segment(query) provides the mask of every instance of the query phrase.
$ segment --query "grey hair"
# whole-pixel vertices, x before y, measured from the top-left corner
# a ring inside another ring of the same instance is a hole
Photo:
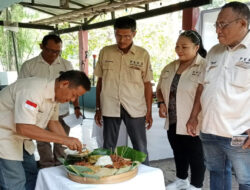
[[[247,20],[248,25],[249,27],[250,19],[250,11],[247,5],[244,3],[233,1],[235,2],[231,2],[226,4],[221,8],[223,9],[228,8],[232,8],[232,10],[236,13],[237,13],[245,19]]]

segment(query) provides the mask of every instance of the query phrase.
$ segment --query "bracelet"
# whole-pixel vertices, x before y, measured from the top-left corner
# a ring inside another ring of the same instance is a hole
[[[161,101],[157,103],[158,108],[160,108],[161,103],[162,104],[165,104],[165,102],[163,101]]]
[[[75,110],[80,109],[80,107],[79,106],[75,106],[74,109]]]

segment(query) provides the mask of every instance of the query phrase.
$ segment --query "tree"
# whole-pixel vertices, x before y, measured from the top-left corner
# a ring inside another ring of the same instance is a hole
[[[44,32],[37,30],[18,28],[18,32],[14,33],[14,40],[16,41],[17,49],[18,62],[19,66],[20,67],[23,62],[29,58],[38,47],[36,45],[38,40],[40,39]],[[4,70],[7,71],[12,70],[16,70],[15,63],[14,51],[13,46],[12,32],[4,29],[6,28],[4,27],[0,27],[0,64],[2,64]],[[23,8],[22,6],[18,5],[14,5],[9,8],[3,12],[0,18],[3,20],[7,20],[11,22],[22,22],[22,20],[27,19],[34,19],[39,17],[39,14],[29,10]]]

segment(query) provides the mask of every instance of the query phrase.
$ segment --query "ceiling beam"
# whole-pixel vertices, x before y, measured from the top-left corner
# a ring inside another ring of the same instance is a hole
[[[136,8],[146,10],[145,6],[133,6]]]
[[[200,1],[195,0],[192,0],[188,1],[182,2],[175,4],[155,9],[146,11],[147,12],[138,13],[131,15],[129,15],[137,20],[151,17],[169,13],[182,10],[186,8],[196,7],[212,3],[212,0],[198,0]],[[96,29],[113,25],[114,23],[114,19],[92,24],[88,23],[93,20],[95,16],[93,18],[86,22],[89,24],[84,23],[84,24],[69,28],[57,30],[57,33],[61,34],[66,33],[73,32],[81,30],[89,30]],[[18,23],[18,27],[23,28],[39,29],[46,30],[51,30],[55,31],[56,29],[55,27],[41,24],[23,23]],[[4,26],[3,25],[3,21],[0,21],[0,25]]]
[[[88,24],[94,20],[97,16],[96,14],[95,16],[94,16],[91,18],[87,20],[86,20],[84,24]]]
[[[69,3],[76,5],[83,8],[86,7],[86,6],[80,3],[70,0]]]
[[[19,4],[21,4],[23,6],[29,6],[31,8],[35,6],[36,7],[41,7],[54,9],[58,9],[63,10],[61,9],[65,10],[76,11],[80,9],[74,8],[65,8],[58,6],[47,5],[43,4],[33,3],[20,2]]]
[[[35,29],[48,30],[53,30],[54,32],[55,28],[53,26],[41,25],[36,24],[24,23],[18,23],[18,27],[23,28]],[[4,22],[2,21],[0,21],[0,26],[4,26]]]
[[[100,15],[98,14],[103,13],[111,12],[114,10],[119,10],[132,7],[151,2],[160,1],[158,0],[127,0],[125,1],[117,2],[113,1],[110,3],[107,1],[101,3],[96,5],[92,5],[82,9],[78,9],[77,11],[74,11],[48,18],[35,21],[31,22],[35,24],[37,24],[35,23],[42,24],[48,24],[46,25],[53,24],[57,24],[61,22],[69,22],[79,19],[77,20],[84,18],[96,15]]]
[[[46,14],[53,16],[54,16],[56,15],[50,12],[46,11],[45,11],[35,7],[25,6],[31,9],[33,9]]]
[[[138,13],[130,15],[132,17],[137,20],[143,19],[151,17],[157,16],[182,10],[187,8],[196,7],[212,3],[212,0],[198,0],[200,1],[195,0],[191,0],[189,1],[182,2],[175,4],[171,5],[155,9],[140,13]],[[81,30],[88,30],[100,28],[110,26],[114,24],[114,20],[109,20],[101,22],[87,25],[84,24],[80,26],[76,26],[71,28],[63,29],[56,31],[60,34],[78,31]]]

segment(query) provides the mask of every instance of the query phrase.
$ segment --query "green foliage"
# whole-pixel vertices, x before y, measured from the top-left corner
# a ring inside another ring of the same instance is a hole
[[[116,148],[115,153],[116,154],[123,157],[124,158],[128,158],[132,160],[133,161],[144,162],[147,156],[145,153],[138,151],[126,146],[121,146]]]
[[[155,83],[159,80],[160,74],[165,65],[176,59],[175,49],[175,45],[180,29],[181,31],[182,17],[182,11],[172,13],[137,21],[137,33],[134,39],[135,44],[144,47],[149,53],[151,57],[151,61]],[[15,34],[18,52],[17,53],[19,66],[26,60],[36,56],[40,52],[39,45],[44,35],[49,31],[45,31],[19,28],[19,31]],[[97,58],[100,51],[104,46],[110,45],[115,43],[113,26],[88,31],[89,61],[89,75],[92,76],[93,72],[93,54],[97,54]],[[4,31],[4,27],[0,27],[0,64],[4,65],[4,70],[15,70],[15,61],[13,51],[14,53],[11,35],[10,31]],[[79,51],[78,32],[77,32],[60,35],[63,41],[63,48],[62,57],[71,61],[75,68],[79,68]],[[34,20],[40,18],[42,14],[38,12],[25,9],[21,6],[15,5],[8,9],[11,14],[9,18],[12,22],[21,22],[25,20]],[[209,9],[222,6],[224,4],[234,0],[213,0],[213,4],[201,7],[201,9]],[[116,17],[118,17],[143,11],[135,8],[133,9],[127,9],[116,12]],[[96,18],[92,23],[100,22],[105,19],[110,19],[110,14],[102,14],[101,16]],[[60,28],[64,28],[69,27],[69,23],[64,23],[58,26]],[[6,20],[6,11],[4,11],[0,17],[1,20]],[[170,0],[166,3],[174,3],[177,1]],[[248,2],[248,0],[238,0],[242,2]]]
[[[17,60],[20,68],[21,64],[26,60],[32,57],[29,56],[33,55],[35,49],[39,48],[38,44],[39,38],[40,40],[43,35],[45,33],[38,30],[19,28],[18,32],[14,32],[6,30],[5,32],[3,25],[0,28],[0,64],[2,65],[3,69],[7,71],[12,70],[16,70],[13,44],[13,40],[12,35],[14,36],[14,39],[16,43],[17,54],[18,58]],[[30,11],[24,10],[22,6],[18,5],[13,5],[13,6],[3,12],[0,17],[1,20],[7,20],[13,22],[21,22],[26,19],[33,19],[37,18],[40,14]]]
[[[79,50],[78,37],[77,33],[75,33],[77,32],[73,33],[61,35],[61,38],[63,42],[63,48],[62,57],[65,59],[78,59]]]

